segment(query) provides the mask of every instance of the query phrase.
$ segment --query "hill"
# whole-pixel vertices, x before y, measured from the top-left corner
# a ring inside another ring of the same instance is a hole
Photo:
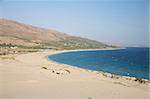
[[[26,47],[41,48],[47,48],[64,49],[84,49],[99,48],[112,47],[110,46],[105,44],[97,41],[91,40],[84,38],[68,35],[68,34],[60,32],[54,30],[46,29],[29,25],[28,25],[11,20],[4,19],[0,19],[0,44],[5,44],[3,43],[10,44],[20,46]]]

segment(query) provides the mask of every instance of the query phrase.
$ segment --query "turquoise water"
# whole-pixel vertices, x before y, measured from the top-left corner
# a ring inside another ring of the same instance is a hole
[[[149,48],[126,48],[126,49],[108,50],[101,50],[85,51],[69,52],[52,55],[48,57],[51,60],[61,63],[75,66],[81,68],[92,70],[101,71],[107,72],[120,75],[129,76],[140,78],[149,79]]]

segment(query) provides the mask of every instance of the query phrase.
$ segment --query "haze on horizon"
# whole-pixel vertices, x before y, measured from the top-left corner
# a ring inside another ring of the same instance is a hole
[[[125,46],[148,46],[149,41],[148,40],[149,36],[148,31],[148,16],[149,18],[148,12],[149,0],[92,0],[75,0],[71,1],[67,0],[42,0],[2,0],[4,1],[0,1],[0,17],[3,18],[15,20],[24,23],[56,30],[67,33],[72,35],[84,37],[111,44],[115,44]]]

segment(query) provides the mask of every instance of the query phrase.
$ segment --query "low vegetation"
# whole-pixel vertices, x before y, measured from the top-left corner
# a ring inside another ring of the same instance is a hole
[[[40,50],[36,49],[20,46],[11,44],[12,43],[6,44],[8,43],[4,43],[0,44],[0,55],[4,55],[13,54],[23,53],[30,52],[36,52]]]

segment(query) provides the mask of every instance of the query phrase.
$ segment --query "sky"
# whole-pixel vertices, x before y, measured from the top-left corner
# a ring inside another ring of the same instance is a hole
[[[149,18],[148,12],[149,0],[0,0],[0,17],[15,20],[24,23],[36,26],[52,29],[67,33],[67,34],[84,37],[103,42],[111,44],[115,44],[123,46],[148,46],[149,31],[148,30],[148,16]]]

